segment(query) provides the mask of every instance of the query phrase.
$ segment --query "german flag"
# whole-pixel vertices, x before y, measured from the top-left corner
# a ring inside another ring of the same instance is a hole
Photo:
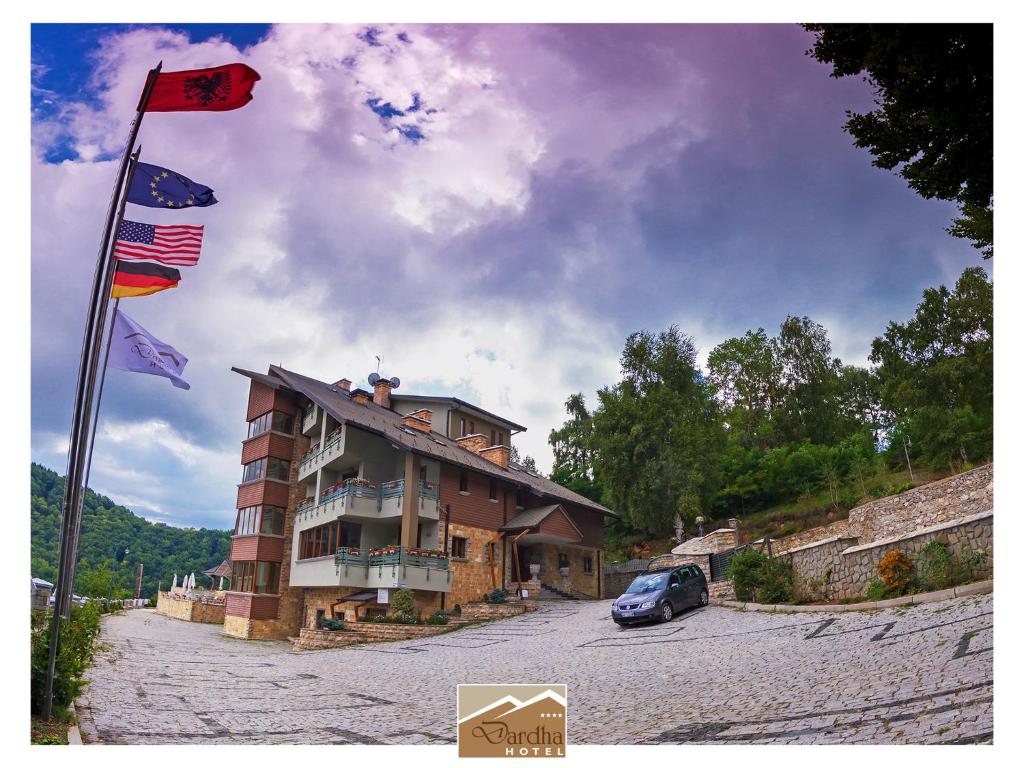
[[[133,262],[117,259],[111,297],[118,298],[149,295],[170,288],[176,287],[180,280],[180,273],[177,269],[148,262]]]

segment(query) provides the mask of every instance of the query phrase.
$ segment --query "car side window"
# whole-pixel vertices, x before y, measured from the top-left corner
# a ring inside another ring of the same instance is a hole
[[[669,583],[669,587],[677,586],[681,583],[679,571],[673,572],[670,578]]]

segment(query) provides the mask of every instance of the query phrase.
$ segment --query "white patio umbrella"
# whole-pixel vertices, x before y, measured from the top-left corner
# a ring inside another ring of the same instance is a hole
[[[190,575],[189,580],[189,590],[195,590],[195,575],[193,571]]]
[[[171,590],[173,591],[177,586],[177,581],[178,577],[177,573],[175,573],[173,578]]]

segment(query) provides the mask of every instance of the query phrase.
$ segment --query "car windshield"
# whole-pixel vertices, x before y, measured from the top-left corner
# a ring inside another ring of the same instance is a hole
[[[667,582],[668,574],[664,573],[650,574],[637,577],[630,585],[627,590],[627,593],[635,594],[653,592],[657,591],[664,588]]]

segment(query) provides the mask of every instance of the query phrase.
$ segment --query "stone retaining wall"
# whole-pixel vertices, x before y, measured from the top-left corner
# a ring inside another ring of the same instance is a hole
[[[825,525],[801,531],[792,535],[772,540],[773,554],[785,553],[813,543],[819,543],[839,537],[857,538],[849,533],[849,520],[845,518]]]
[[[462,606],[461,620],[466,621],[484,621],[517,616],[527,612],[537,610],[536,605],[527,602],[514,601],[506,603],[498,603],[492,604],[480,602],[471,602]]]
[[[993,509],[994,479],[993,464],[987,464],[970,471],[942,479],[896,495],[873,501],[851,510],[849,517],[849,532],[864,542],[903,537],[921,529],[956,520]]]
[[[701,568],[709,584],[709,593],[711,583],[710,560],[710,553],[702,553],[698,554],[667,554],[657,557],[650,567],[663,568],[694,564]],[[602,590],[602,597],[606,599],[614,599],[623,594],[631,582],[639,575],[646,572],[648,565],[637,570],[610,573],[606,571],[603,575]]]
[[[156,609],[158,613],[176,619],[200,623],[223,624],[225,616],[225,606],[224,601],[191,599],[183,595],[159,592]]]
[[[805,580],[819,582],[824,598],[832,600],[851,599],[863,596],[869,582],[877,576],[877,566],[886,553],[896,549],[903,551],[913,562],[920,560],[924,549],[930,542],[937,540],[945,542],[954,553],[962,556],[974,551],[986,551],[990,554],[987,573],[991,574],[991,557],[993,550],[993,513],[989,510],[981,513],[915,531],[909,536],[890,538],[856,546],[853,537],[838,537],[792,550],[784,555],[791,563],[796,573]]]

